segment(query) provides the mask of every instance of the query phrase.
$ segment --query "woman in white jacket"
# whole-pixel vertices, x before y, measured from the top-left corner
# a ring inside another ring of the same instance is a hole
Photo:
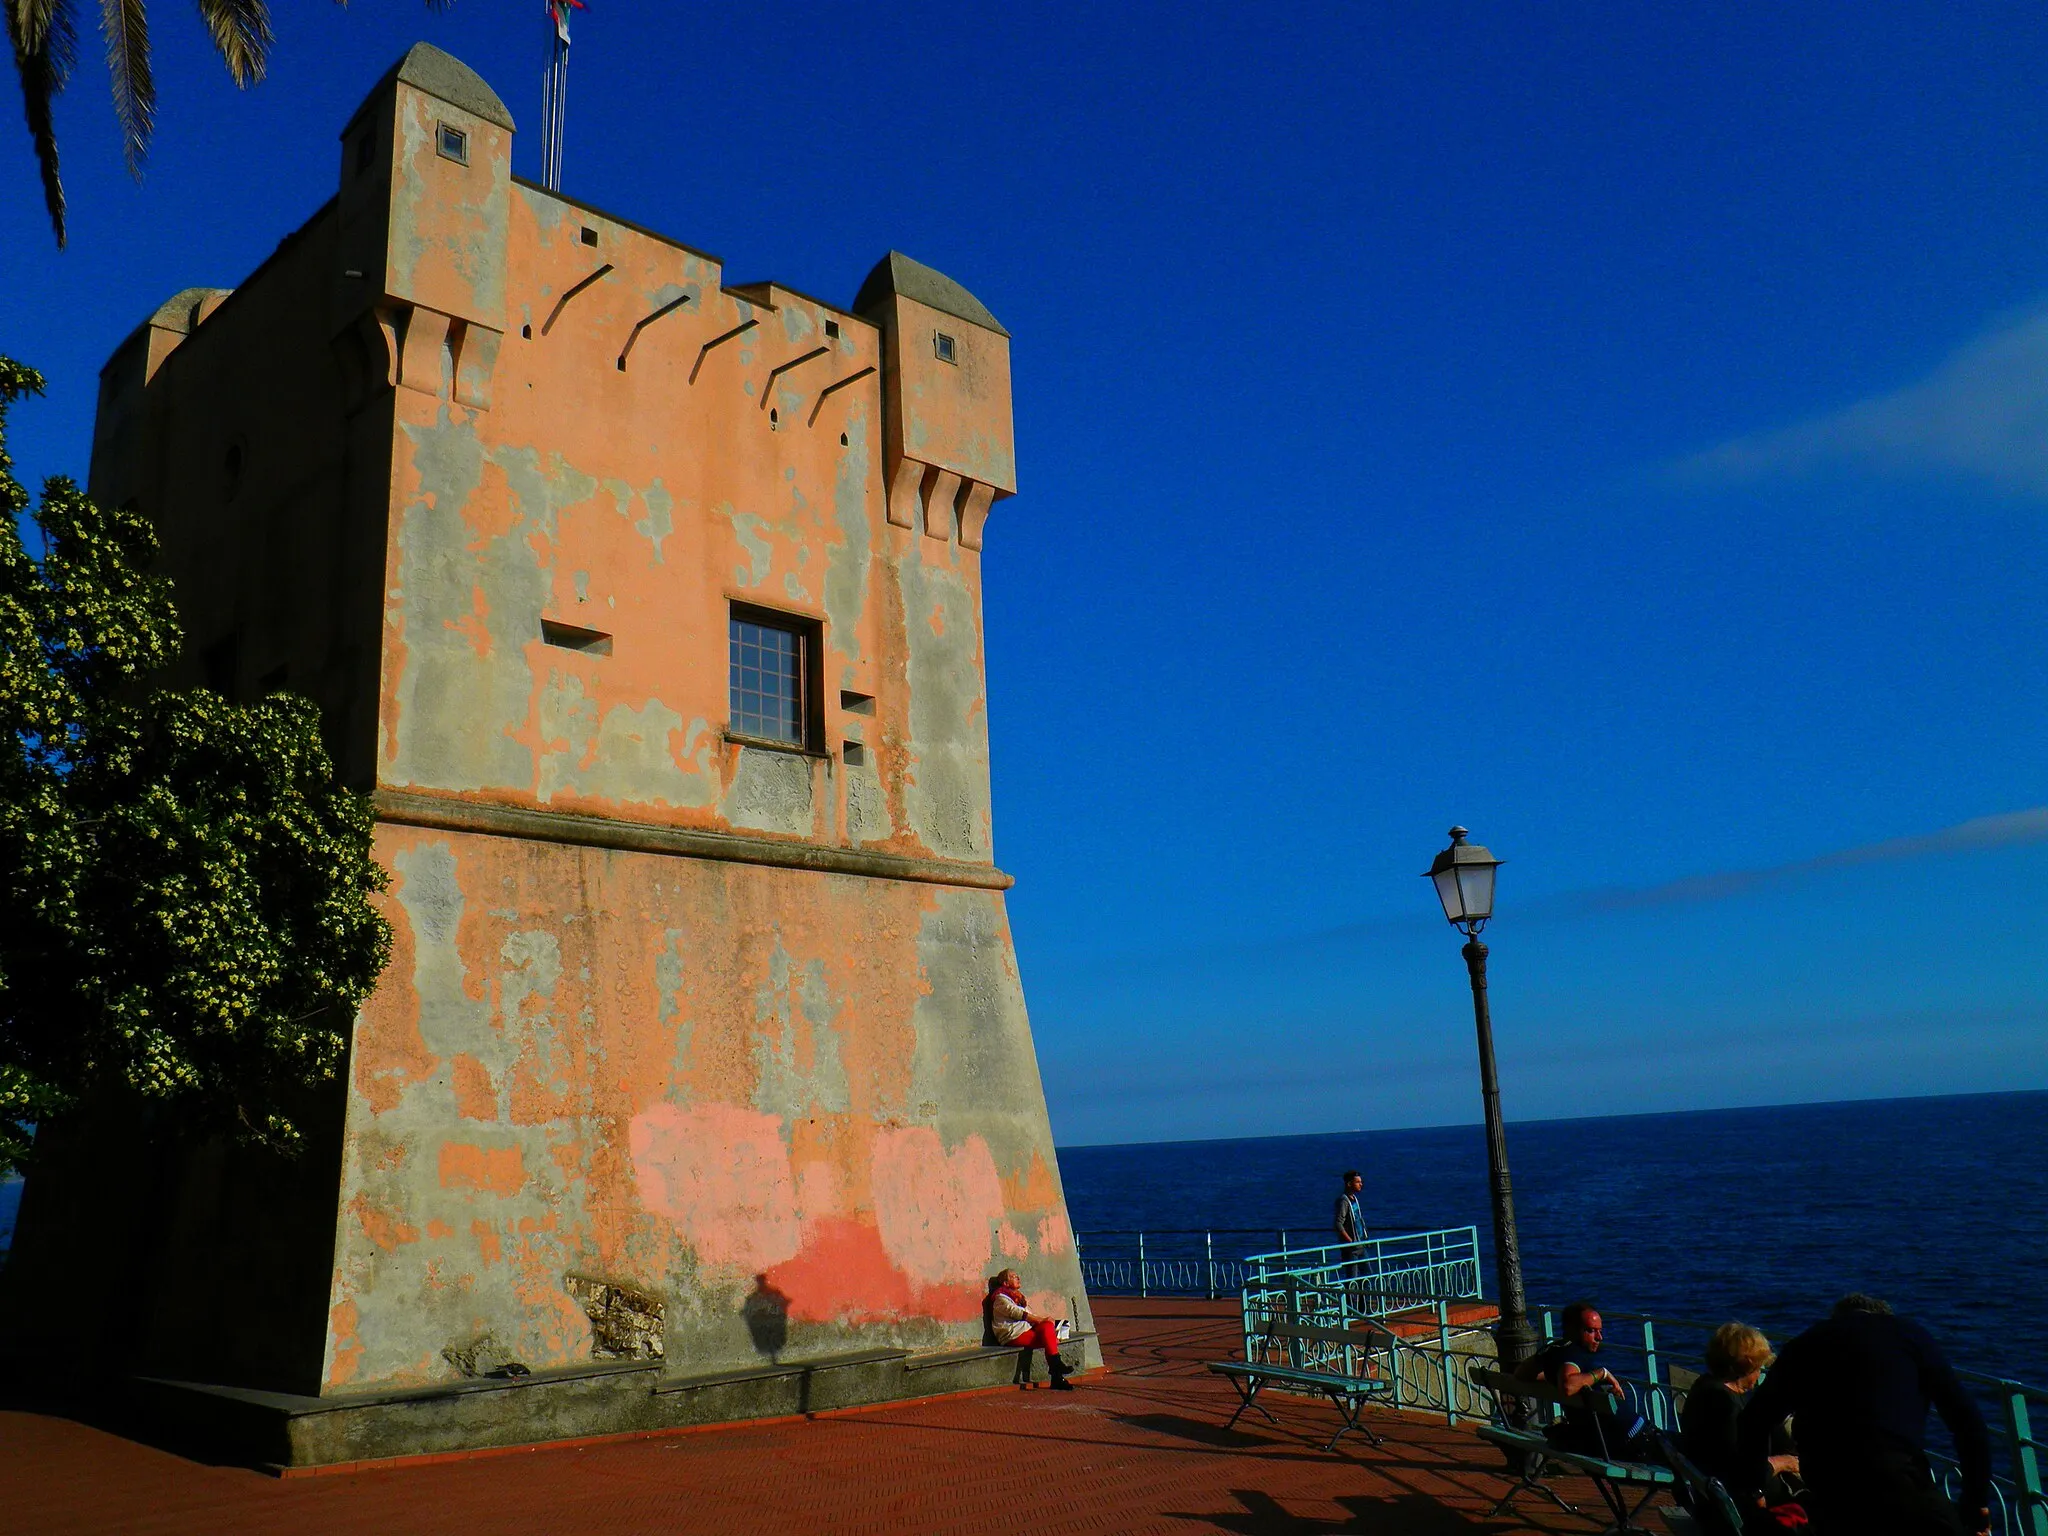
[[[1014,1269],[1006,1269],[992,1279],[985,1305],[985,1315],[991,1336],[999,1343],[1040,1348],[1045,1352],[1052,1387],[1056,1390],[1074,1390],[1068,1379],[1069,1372],[1059,1355],[1056,1320],[1032,1314],[1026,1306],[1020,1274]]]

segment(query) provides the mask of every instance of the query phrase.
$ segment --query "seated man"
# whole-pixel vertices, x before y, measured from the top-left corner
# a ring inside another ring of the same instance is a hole
[[[1566,1308],[1562,1318],[1564,1338],[1541,1351],[1525,1366],[1566,1397],[1559,1449],[1621,1461],[1659,1460],[1643,1417],[1634,1410],[1621,1383],[1598,1358],[1604,1339],[1603,1319],[1591,1303],[1577,1302]]]
[[[1961,1536],[1961,1532],[1989,1532],[1990,1439],[1981,1414],[1928,1332],[1874,1297],[1851,1293],[1836,1304],[1830,1317],[1791,1341],[1743,1409],[1740,1425],[1745,1455],[1753,1460],[1767,1449],[1771,1429],[1794,1415],[1813,1536]],[[1924,1448],[1929,1405],[1938,1409],[1954,1440],[1962,1476],[1960,1513],[1934,1482]]]

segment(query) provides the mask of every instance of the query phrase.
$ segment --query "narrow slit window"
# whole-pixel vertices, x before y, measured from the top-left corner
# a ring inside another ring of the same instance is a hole
[[[736,606],[730,618],[729,643],[731,730],[734,735],[801,748],[808,747],[813,736],[811,692],[812,657],[815,625]]]
[[[462,165],[468,165],[467,133],[463,130],[442,123],[437,125],[436,148],[440,156]]]
[[[541,621],[542,639],[548,645],[589,654],[612,655],[613,643],[612,636],[607,633],[546,619]]]

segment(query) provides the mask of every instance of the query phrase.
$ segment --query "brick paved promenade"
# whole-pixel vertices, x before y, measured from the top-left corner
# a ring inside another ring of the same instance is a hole
[[[1349,1436],[1334,1453],[1321,1450],[1337,1420],[1326,1403],[1273,1398],[1279,1429],[1248,1416],[1234,1432],[1220,1429],[1233,1400],[1228,1386],[1198,1365],[1231,1352],[1235,1309],[1221,1303],[1104,1300],[1096,1312],[1110,1371],[1086,1378],[1073,1394],[1015,1389],[794,1421],[280,1479],[248,1470],[200,1465],[60,1419],[0,1411],[0,1532],[322,1536],[460,1533],[713,1533],[724,1536],[782,1533],[1243,1532],[1306,1536],[1355,1531],[1401,1536],[1528,1531],[1590,1532],[1596,1527],[1525,1499],[1497,1522],[1484,1514],[1506,1488],[1499,1457],[1470,1434],[1414,1415],[1369,1411],[1384,1447]],[[1589,1485],[1564,1489],[1581,1508],[1598,1507]]]

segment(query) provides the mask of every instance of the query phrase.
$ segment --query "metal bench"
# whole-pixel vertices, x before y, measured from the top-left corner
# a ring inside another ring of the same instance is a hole
[[[1507,1403],[1512,1398],[1562,1409],[1565,1395],[1550,1386],[1478,1366],[1470,1371],[1471,1380],[1492,1395],[1495,1423],[1479,1428],[1480,1436],[1504,1451],[1517,1474],[1516,1482],[1488,1515],[1495,1519],[1522,1491],[1537,1491],[1569,1513],[1591,1519],[1562,1498],[1545,1480],[1557,1468],[1589,1477],[1607,1507],[1612,1522],[1603,1528],[1603,1536],[1646,1531],[1636,1520],[1660,1488],[1675,1488],[1679,1476],[1668,1468],[1649,1463],[1624,1461],[1558,1449],[1540,1431],[1518,1427],[1508,1417]],[[1642,1496],[1631,1503],[1629,1489],[1643,1488]]]
[[[1392,1400],[1396,1376],[1392,1331],[1367,1320],[1346,1329],[1308,1322],[1286,1314],[1273,1314],[1254,1332],[1248,1360],[1207,1362],[1207,1369],[1228,1379],[1241,1399],[1225,1427],[1233,1426],[1247,1408],[1255,1408],[1276,1425],[1273,1416],[1255,1399],[1268,1385],[1311,1392],[1329,1398],[1344,1420],[1324,1449],[1333,1449],[1346,1432],[1358,1431],[1377,1447],[1382,1438],[1358,1418],[1364,1405],[1377,1397]]]

